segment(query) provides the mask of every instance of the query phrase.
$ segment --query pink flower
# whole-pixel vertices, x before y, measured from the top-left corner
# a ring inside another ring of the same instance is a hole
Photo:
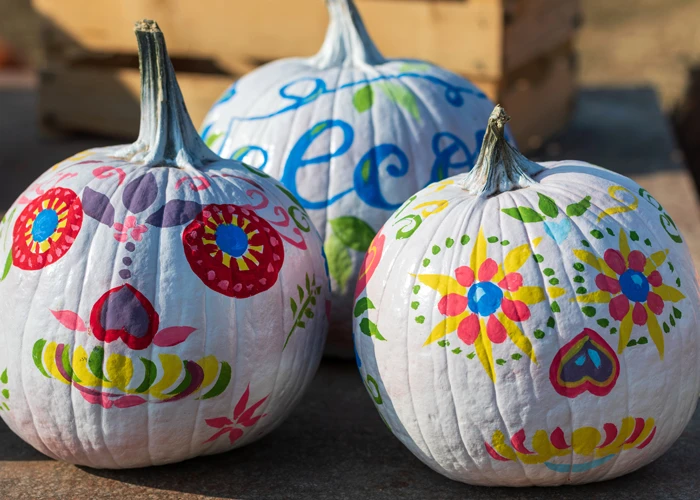
[[[244,429],[240,428],[241,426],[245,428],[250,427],[257,423],[260,419],[266,416],[266,414],[258,415],[253,415],[256,411],[266,400],[268,395],[247,408],[250,391],[248,385],[245,391],[234,408],[233,419],[226,417],[221,417],[204,420],[208,425],[220,430],[204,442],[213,442],[223,435],[228,434],[229,440],[232,446],[244,433]]]
[[[130,215],[126,217],[123,224],[121,223],[114,223],[114,228],[117,232],[114,234],[114,238],[121,243],[128,241],[129,237],[133,238],[136,242],[141,241],[143,233],[147,232],[148,230],[147,226],[143,225],[138,225],[135,216]]]

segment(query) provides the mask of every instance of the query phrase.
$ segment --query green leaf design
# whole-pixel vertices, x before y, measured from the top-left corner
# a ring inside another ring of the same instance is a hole
[[[106,381],[108,381],[103,371],[104,359],[104,348],[99,346],[94,348],[89,357],[88,366],[92,374],[99,379]]]
[[[371,162],[368,158],[362,165],[361,170],[361,176],[363,180],[365,183],[369,182],[369,179],[371,171]]]
[[[2,274],[0,277],[0,281],[2,281],[6,278],[9,273],[13,262],[12,253],[11,250],[8,254],[4,267]]]
[[[551,198],[541,193],[537,193],[539,198],[538,206],[541,212],[547,216],[554,218],[558,217],[559,210],[554,200]]]
[[[175,396],[183,392],[191,386],[192,380],[192,374],[188,367],[187,361],[183,361],[184,370],[185,372],[185,376],[179,385],[172,391],[164,394],[170,396]]]
[[[309,309],[306,309],[304,312],[305,316],[310,319],[312,319],[314,317],[314,313]]]
[[[146,358],[141,357],[140,359],[145,369],[143,381],[135,391],[137,393],[144,393],[148,391],[155,382],[158,374],[158,370],[156,364],[152,361]]]
[[[362,252],[366,252],[369,247],[376,233],[369,224],[356,217],[350,216],[344,216],[330,220],[330,224],[334,233],[345,246],[354,250]]]
[[[420,113],[415,96],[412,91],[405,86],[404,85],[392,82],[385,82],[377,84],[377,85],[385,94],[390,100],[406,110],[416,120],[420,121]]]
[[[375,307],[371,300],[367,297],[363,297],[356,302],[354,310],[354,317],[359,317],[365,312],[370,309],[375,309]]]
[[[517,207],[513,208],[508,208],[502,209],[502,212],[516,219],[526,223],[539,222],[543,221],[544,219],[538,212],[531,208],[527,207]]]
[[[363,318],[360,324],[360,331],[364,334],[370,337],[374,337],[378,340],[383,341],[387,340],[380,334],[376,324],[367,318]]]
[[[228,386],[230,382],[232,374],[232,370],[230,365],[225,362],[221,362],[221,368],[219,377],[217,381],[210,391],[200,398],[203,400],[210,399],[219,396]]]
[[[339,287],[343,292],[346,290],[348,282],[352,274],[352,260],[348,249],[336,234],[331,234],[326,241],[324,245],[329,267],[329,274],[335,280]]]
[[[207,147],[211,148],[216,141],[225,134],[222,132],[215,132],[217,133],[212,133],[207,136],[205,140],[205,145],[206,143]]]
[[[51,378],[44,368],[43,363],[42,357],[44,348],[48,341],[41,339],[34,344],[32,352],[32,357],[35,365],[44,376],[48,378]]]
[[[586,196],[584,199],[579,202],[568,205],[566,209],[566,213],[569,217],[580,216],[582,215],[590,208],[591,204],[590,202],[591,198],[590,196]]]
[[[297,288],[299,296],[300,301],[302,301],[304,298],[305,294],[303,288],[299,285],[297,285]]]
[[[0,377],[0,382],[4,384],[7,384],[8,382],[8,378],[7,369],[5,369]]]
[[[293,315],[296,315],[298,308],[296,301],[291,297],[290,298],[290,304]]]
[[[358,90],[353,97],[353,104],[359,113],[363,113],[371,108],[374,100],[374,94],[371,85],[366,85]]]
[[[591,317],[595,316],[596,313],[596,309],[594,307],[590,306],[586,306],[582,308],[581,309],[581,310],[586,316]]]

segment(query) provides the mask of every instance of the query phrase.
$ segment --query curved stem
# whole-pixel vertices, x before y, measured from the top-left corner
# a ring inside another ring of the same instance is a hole
[[[529,160],[507,141],[504,136],[505,126],[510,118],[501,106],[497,105],[490,116],[479,156],[475,166],[462,181],[462,187],[472,195],[488,197],[512,190],[527,187],[538,183],[531,177],[545,170],[543,166]]]
[[[219,161],[219,157],[210,150],[200,138],[187,112],[172,64],[169,58],[163,34],[155,21],[144,20],[135,23],[135,31],[138,44],[141,79],[141,119],[139,136],[136,142],[117,151],[114,156],[133,163],[141,163],[145,167],[171,167],[199,169],[212,162]]]
[[[320,69],[324,69],[351,64],[359,64],[376,65],[383,64],[386,60],[379,51],[369,35],[353,0],[326,0],[330,21],[325,40],[319,53],[311,59],[311,63]]]

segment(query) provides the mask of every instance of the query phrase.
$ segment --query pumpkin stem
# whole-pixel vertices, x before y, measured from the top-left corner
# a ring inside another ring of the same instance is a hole
[[[318,54],[309,61],[320,69],[356,64],[376,65],[383,64],[386,60],[379,51],[369,35],[353,0],[326,0],[330,21],[325,40]]]
[[[488,197],[515,189],[527,187],[538,183],[531,177],[545,170],[543,166],[529,160],[507,141],[504,136],[505,126],[510,118],[501,106],[497,105],[490,116],[479,156],[475,166],[462,181],[462,187],[469,193],[476,196],[484,195]]]
[[[219,161],[219,157],[209,150],[198,134],[187,112],[171,61],[168,55],[163,34],[155,21],[145,20],[135,23],[135,31],[138,44],[141,80],[141,117],[139,137],[136,142],[117,151],[115,156],[133,163],[141,163],[146,167],[172,167],[201,169],[208,163]]]

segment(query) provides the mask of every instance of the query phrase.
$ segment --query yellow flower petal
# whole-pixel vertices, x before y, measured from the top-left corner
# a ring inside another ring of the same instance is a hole
[[[525,336],[521,330],[513,321],[506,317],[504,312],[498,313],[498,318],[505,328],[510,339],[515,345],[531,359],[533,363],[537,364],[537,360],[530,340]]]
[[[555,286],[551,286],[547,288],[548,295],[552,298],[555,299],[565,294],[567,291],[563,288]]]
[[[176,383],[179,378],[184,367],[182,360],[177,355],[171,354],[158,354],[163,370],[163,375],[159,382],[154,385],[148,392],[155,397],[159,399],[165,399],[168,397],[163,393]]]
[[[509,251],[504,260],[504,269],[506,273],[517,272],[532,254],[532,249],[529,243],[518,246],[510,251]]]
[[[622,229],[620,229],[619,240],[620,251],[626,263],[628,262],[628,258],[630,251],[629,243],[625,231]]]
[[[649,308],[647,304],[644,304],[648,316],[647,323],[649,334],[656,347],[658,352],[661,360],[663,360],[664,356],[664,338],[663,333],[660,327],[656,316]]]
[[[580,249],[574,249],[573,252],[576,257],[583,262],[589,265],[595,269],[601,272],[610,277],[616,277],[616,273],[608,266],[602,258],[599,258],[592,253],[588,251]]]
[[[498,430],[493,433],[491,445],[494,450],[499,454],[505,458],[509,460],[516,461],[517,457],[515,453],[508,443],[506,437],[501,431]]]
[[[113,386],[127,392],[127,388],[132,379],[134,371],[133,365],[131,359],[119,354],[112,354],[107,358],[106,369],[107,376],[112,382]]]
[[[455,331],[458,327],[459,323],[471,313],[468,310],[457,316],[448,317],[436,325],[431,332],[428,338],[423,345],[426,346],[438,340]]]
[[[499,264],[497,273],[495,274],[491,280],[491,282],[496,283],[498,283],[505,278],[505,273],[502,265],[500,265]]]
[[[486,260],[487,256],[487,243],[483,233],[483,229],[480,228],[477,237],[474,247],[471,254],[470,262],[470,266],[476,275],[482,263]]]
[[[632,307],[630,309],[626,315],[623,319],[620,325],[619,337],[618,350],[618,354],[621,354],[627,346],[628,341],[629,342],[631,334],[633,328]]]
[[[423,274],[419,275],[411,275],[418,278],[421,283],[437,291],[442,296],[454,293],[462,295],[466,295],[466,288],[460,285],[456,279],[448,275],[430,274]]]
[[[619,452],[624,443],[632,433],[635,427],[635,418],[631,417],[624,417],[622,420],[617,437],[609,444],[603,448],[596,449],[596,455],[602,457]]]
[[[491,343],[486,333],[486,328],[483,319],[480,319],[480,332],[474,344],[477,355],[483,366],[485,371],[495,384],[496,376]]]
[[[651,433],[655,426],[655,420],[652,418],[648,418],[645,422],[643,429],[639,436],[633,442],[624,444],[622,447],[624,449],[631,449],[636,447],[642,444]]]
[[[653,292],[656,293],[665,301],[677,302],[683,299],[685,299],[685,295],[675,288],[667,285],[663,285],[653,288]]]
[[[571,302],[596,303],[609,303],[611,300],[611,293],[604,291],[596,291],[585,294],[579,295],[576,297],[571,299]]]
[[[510,292],[510,297],[515,300],[519,300],[523,302],[528,305],[536,304],[545,300],[546,296],[543,288],[534,286],[522,286],[515,292]]]
[[[582,455],[584,456],[593,454],[593,453],[601,438],[600,432],[596,429],[592,427],[582,427],[577,429],[572,433],[571,440],[571,445],[575,454]]]

